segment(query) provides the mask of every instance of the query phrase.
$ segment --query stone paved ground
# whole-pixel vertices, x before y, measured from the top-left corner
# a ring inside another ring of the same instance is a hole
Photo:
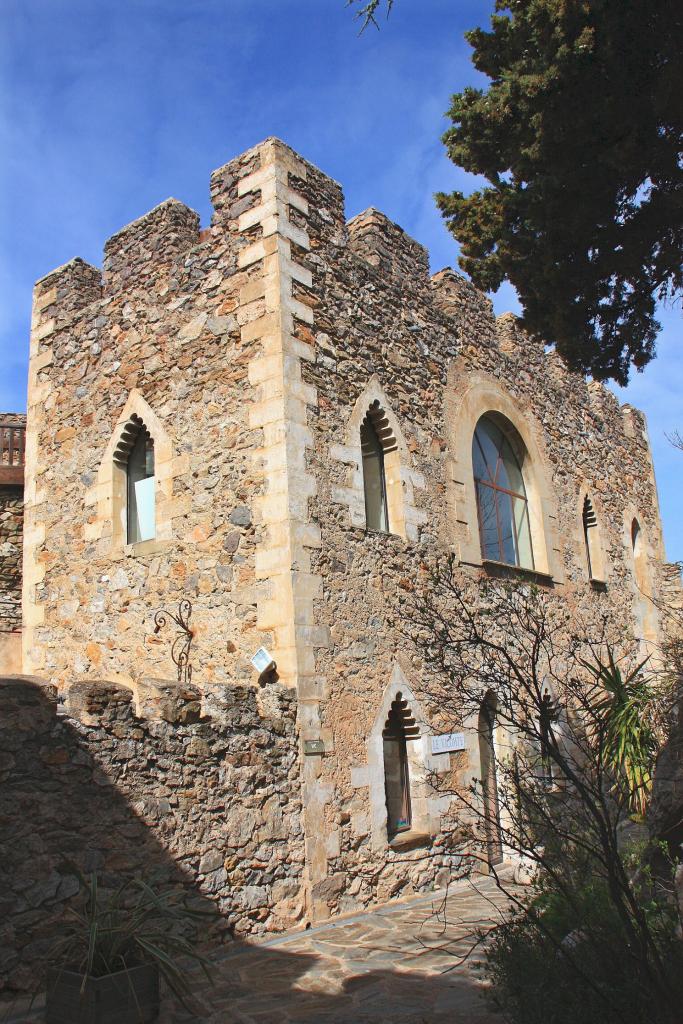
[[[213,987],[199,974],[191,980],[196,999],[192,1014],[167,997],[158,1024],[375,1024],[502,1024],[502,1018],[487,1008],[485,982],[476,966],[482,960],[478,950],[462,965],[454,955],[466,953],[478,932],[495,922],[505,902],[492,880],[479,878],[452,888],[445,913],[434,914],[443,904],[443,893],[395,902],[370,912],[259,942],[242,943],[212,956]],[[43,1021],[42,1009],[30,1015],[15,1011],[6,1016],[0,1009],[0,1021],[15,1024]]]
[[[449,897],[446,919],[433,913],[443,900],[439,894],[395,903],[361,915],[246,946],[214,957],[215,987],[198,983],[198,1010],[193,1016],[167,1002],[160,1018],[160,1024],[183,1024],[190,1021],[232,1024],[383,1024],[497,1024],[502,1020],[486,1006],[486,985],[476,967],[481,958],[476,952],[460,967],[453,954],[467,952],[478,929],[485,928],[497,919],[504,900],[490,879],[461,884]]]

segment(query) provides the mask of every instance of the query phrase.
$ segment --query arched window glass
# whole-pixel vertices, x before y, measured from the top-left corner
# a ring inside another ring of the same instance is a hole
[[[137,543],[155,538],[155,487],[154,446],[153,439],[143,430],[139,434],[129,456],[127,467],[127,523],[128,543]]]
[[[643,536],[641,528],[637,519],[633,519],[631,527],[631,536],[634,567],[634,572],[637,586],[642,594],[648,594],[648,575],[645,548],[643,541]]]
[[[534,567],[526,490],[519,462],[507,437],[490,416],[480,418],[475,431],[472,454],[482,554],[483,558],[531,569]]]
[[[129,545],[153,539],[156,535],[155,475],[154,441],[140,418],[134,414],[126,425],[120,440],[114,453],[114,461],[125,473],[125,498],[126,540]]]
[[[397,834],[411,828],[412,818],[410,792],[410,771],[407,745],[410,740],[419,736],[419,729],[402,695],[398,693],[390,708],[383,732],[385,790],[387,813],[387,831],[390,839]]]
[[[366,523],[366,529],[389,533],[386,480],[384,461],[384,449],[374,421],[379,410],[374,408],[379,403],[375,402],[362,423],[360,433],[362,454]]]

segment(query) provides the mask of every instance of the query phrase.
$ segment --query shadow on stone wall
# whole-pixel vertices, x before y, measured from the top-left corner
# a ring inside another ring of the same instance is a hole
[[[68,903],[78,894],[79,882],[66,863],[73,862],[84,872],[97,871],[102,883],[117,883],[125,876],[155,877],[188,890],[212,919],[206,938],[215,943],[230,940],[234,935],[273,931],[293,925],[304,914],[301,887],[303,857],[294,704],[291,693],[278,685],[264,688],[260,693],[241,687],[222,687],[220,693],[207,695],[202,711],[196,691],[156,684],[145,687],[140,718],[134,714],[131,693],[108,682],[76,683],[69,693],[67,710],[59,705],[55,689],[23,676],[0,679],[0,986],[5,992],[34,990],[40,980]]]
[[[656,763],[653,784],[653,797],[648,817],[648,822],[651,834],[657,839],[666,842],[670,856],[675,859],[680,858],[683,841],[683,699],[680,699],[676,710],[675,723],[665,745],[659,753]]]
[[[1,1021],[41,1021],[42,1010],[26,1011],[26,994],[41,990],[47,961],[69,903],[78,898],[79,882],[66,864],[73,861],[84,873],[96,869],[101,883],[118,884],[122,876],[140,874],[187,890],[193,904],[208,915],[203,940],[212,950],[215,986],[209,986],[199,971],[193,974],[194,1012],[189,1014],[167,994],[159,1024],[187,1021],[226,1022],[366,1021],[451,1022],[456,1009],[472,1024],[491,1022],[476,985],[466,977],[402,974],[390,969],[404,954],[379,926],[378,950],[353,952],[353,936],[342,938],[338,950],[351,956],[344,968],[318,953],[334,953],[336,929],[329,929],[329,939],[302,932],[298,951],[251,945],[239,936],[301,924],[303,909],[301,878],[303,862],[293,696],[277,685],[259,693],[236,686],[205,696],[203,714],[196,691],[156,682],[143,687],[139,716],[134,713],[131,693],[108,682],[79,682],[70,689],[67,708],[60,705],[55,689],[25,676],[0,679],[0,911]]]

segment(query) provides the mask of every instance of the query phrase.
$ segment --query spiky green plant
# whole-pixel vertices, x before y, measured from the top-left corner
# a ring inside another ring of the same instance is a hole
[[[604,734],[604,749],[606,753],[606,765],[615,777],[617,786],[622,783],[627,789],[629,811],[641,816],[645,814],[652,787],[654,764],[657,752],[657,742],[651,714],[656,698],[652,682],[642,671],[648,660],[647,658],[625,674],[621,670],[612,649],[608,647],[606,661],[598,658],[595,664],[584,663],[594,676],[602,694],[595,706]]]
[[[193,909],[187,905],[187,894],[177,889],[160,889],[140,878],[125,879],[116,890],[102,890],[95,871],[87,878],[74,866],[69,864],[69,870],[80,878],[82,889],[81,905],[69,907],[61,938],[51,959],[57,960],[67,969],[73,969],[83,974],[82,991],[90,978],[106,976],[147,963],[155,963],[171,990],[185,1005],[190,989],[186,971],[179,958],[187,958],[200,965],[209,980],[208,961],[196,950],[194,942],[200,921],[207,922],[207,911]]]

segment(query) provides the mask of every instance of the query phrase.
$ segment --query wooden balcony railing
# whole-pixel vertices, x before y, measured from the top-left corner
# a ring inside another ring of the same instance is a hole
[[[20,424],[8,423],[0,421],[0,485],[22,485],[24,481],[25,447],[25,426]]]

